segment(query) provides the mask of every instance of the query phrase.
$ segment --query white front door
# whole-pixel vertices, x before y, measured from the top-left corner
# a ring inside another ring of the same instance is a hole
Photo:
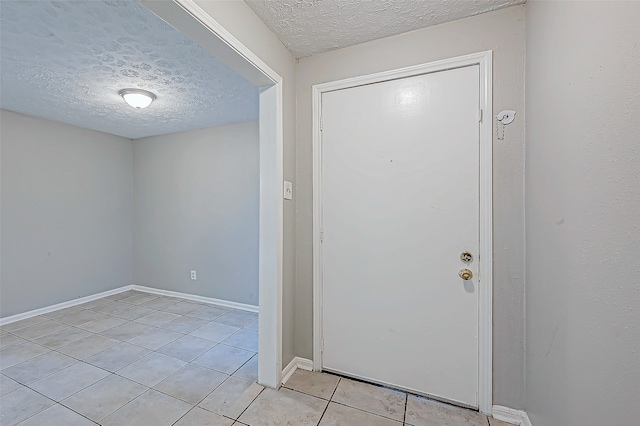
[[[472,407],[478,407],[479,308],[477,271],[479,248],[479,67],[475,65],[322,93],[321,185],[322,191],[322,369],[437,397]],[[464,281],[459,275],[460,269],[469,269],[475,276]],[[466,264],[460,259],[463,252],[472,253],[473,260]]]

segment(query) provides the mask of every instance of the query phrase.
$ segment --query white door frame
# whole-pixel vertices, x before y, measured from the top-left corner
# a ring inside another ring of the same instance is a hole
[[[201,46],[254,83],[263,87],[260,91],[259,135],[260,145],[259,257],[259,320],[258,383],[273,388],[279,388],[282,377],[282,296],[283,262],[283,109],[282,101],[283,83],[282,77],[267,65],[192,0],[174,0],[170,1],[140,0],[149,9],[189,37],[198,41]]]
[[[322,94],[327,92],[440,71],[475,65],[479,65],[480,81],[480,103],[479,119],[480,123],[479,224],[478,286],[479,290],[479,358],[478,397],[479,411],[490,415],[492,408],[492,247],[492,75],[492,51],[477,53],[404,68],[315,85],[312,89],[313,93],[313,325],[313,366],[316,371],[322,371],[322,310],[323,262],[321,241],[322,229],[322,147],[321,128]]]

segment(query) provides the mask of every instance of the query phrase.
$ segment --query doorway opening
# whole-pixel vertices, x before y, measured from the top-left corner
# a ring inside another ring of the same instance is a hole
[[[258,383],[273,388],[280,387],[282,371],[282,285],[283,243],[283,142],[282,77],[278,74],[198,6],[190,0],[158,1],[142,0],[143,4],[161,18],[260,88],[259,105],[260,198],[259,203],[259,268],[259,304]]]

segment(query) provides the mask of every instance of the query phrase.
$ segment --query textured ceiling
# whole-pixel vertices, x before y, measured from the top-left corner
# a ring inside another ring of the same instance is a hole
[[[244,78],[213,57],[142,6],[131,0],[30,1],[0,0],[0,106],[5,109],[126,137],[130,139],[258,119],[258,89]],[[157,94],[157,100],[147,109],[137,110],[128,106],[117,93],[122,88],[142,88]]]
[[[288,49],[298,58],[312,55],[406,32],[495,10],[517,4],[522,4],[526,0],[244,0],[248,5],[279,38]]]

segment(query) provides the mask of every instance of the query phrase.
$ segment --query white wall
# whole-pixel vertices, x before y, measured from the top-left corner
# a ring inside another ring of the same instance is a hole
[[[527,8],[527,56],[526,79],[527,136],[526,151],[526,324],[527,346],[526,409],[534,426],[581,425],[637,425],[640,415],[640,209],[640,2],[547,2],[529,1]]]
[[[7,316],[94,294],[130,284],[132,279],[132,264],[133,152],[130,140],[110,135],[1,110],[1,229],[1,317]]]
[[[284,179],[294,183],[294,200],[300,193],[297,188],[296,177],[296,147],[295,140],[296,112],[295,59],[278,39],[243,1],[220,1],[194,0],[200,7],[283,78],[284,133]],[[296,354],[294,347],[295,305],[296,281],[296,261],[297,251],[295,235],[296,229],[296,205],[290,201],[284,201],[284,237],[282,337],[282,365],[286,366]]]
[[[258,306],[259,143],[257,122],[247,122],[161,136],[138,139],[133,142],[134,164],[134,269],[133,280],[135,284],[249,304]],[[197,281],[190,280],[191,269],[197,270]]]
[[[485,114],[489,120],[503,108],[517,111],[516,120],[505,130],[505,140],[494,139],[494,200],[494,403],[514,408],[524,409],[524,193],[524,65],[525,43],[525,6],[517,6],[469,18],[322,54],[300,60],[297,72],[297,226],[296,355],[310,358],[312,354],[312,122],[311,87],[315,84],[409,66],[486,50],[493,50],[494,89],[493,96],[494,111]]]

